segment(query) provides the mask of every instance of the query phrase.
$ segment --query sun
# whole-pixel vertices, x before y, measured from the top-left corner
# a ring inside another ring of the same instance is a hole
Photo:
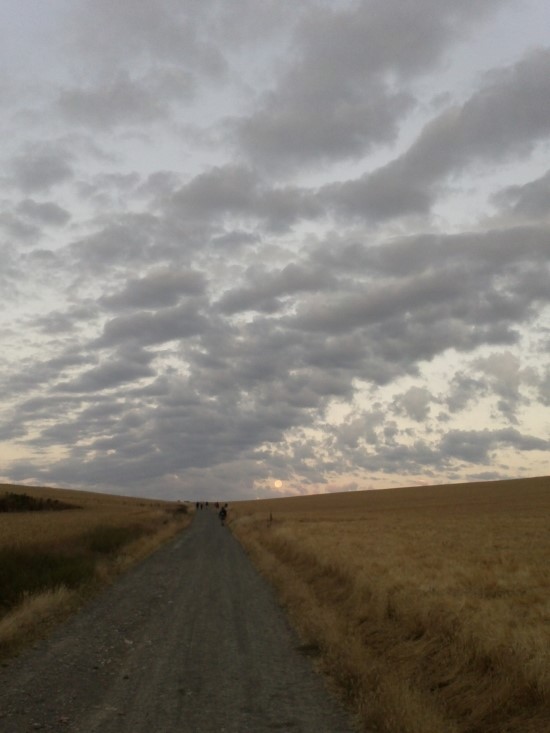
[[[274,487],[277,488],[281,488],[283,482],[280,480],[278,479],[274,481]]]

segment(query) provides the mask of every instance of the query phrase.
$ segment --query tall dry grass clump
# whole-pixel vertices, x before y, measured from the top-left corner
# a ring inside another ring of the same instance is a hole
[[[366,729],[394,733],[542,733],[550,728],[550,483],[549,479],[389,491],[234,504],[232,528],[261,570],[271,579],[303,636],[305,648],[314,654],[348,701],[360,714]]]
[[[66,617],[87,597],[184,528],[190,521],[185,506],[173,503],[72,491],[0,485],[0,657],[9,656],[47,631],[53,624]]]

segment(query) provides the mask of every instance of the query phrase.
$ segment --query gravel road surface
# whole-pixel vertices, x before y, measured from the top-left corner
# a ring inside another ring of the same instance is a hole
[[[300,643],[282,613],[268,584],[260,577],[229,530],[221,527],[213,510],[198,511],[191,527],[121,578],[44,641],[0,668],[0,733],[27,733],[45,731],[77,733],[269,733],[274,731],[294,733],[352,733],[351,720],[331,698],[308,658],[299,651]]]

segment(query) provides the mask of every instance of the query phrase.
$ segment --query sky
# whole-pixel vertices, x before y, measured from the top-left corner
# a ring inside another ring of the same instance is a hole
[[[1,0],[0,5],[0,295],[0,481],[180,500],[240,499],[548,475],[550,438],[550,5],[544,0],[114,0]]]

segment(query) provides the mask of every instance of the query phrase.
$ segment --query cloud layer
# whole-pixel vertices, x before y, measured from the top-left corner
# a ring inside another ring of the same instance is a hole
[[[280,492],[293,493],[548,473],[550,241],[548,147],[550,140],[550,50],[530,39],[529,22],[541,10],[535,0],[525,3],[524,40],[515,51],[485,58],[483,36],[514,22],[505,0],[399,2],[308,0],[298,10],[288,2],[153,2],[137,5],[81,0],[35,21],[44,30],[16,28],[21,46],[30,49],[25,67],[17,68],[18,92],[0,82],[6,106],[4,164],[0,179],[1,335],[0,479],[176,498],[242,498]]]

